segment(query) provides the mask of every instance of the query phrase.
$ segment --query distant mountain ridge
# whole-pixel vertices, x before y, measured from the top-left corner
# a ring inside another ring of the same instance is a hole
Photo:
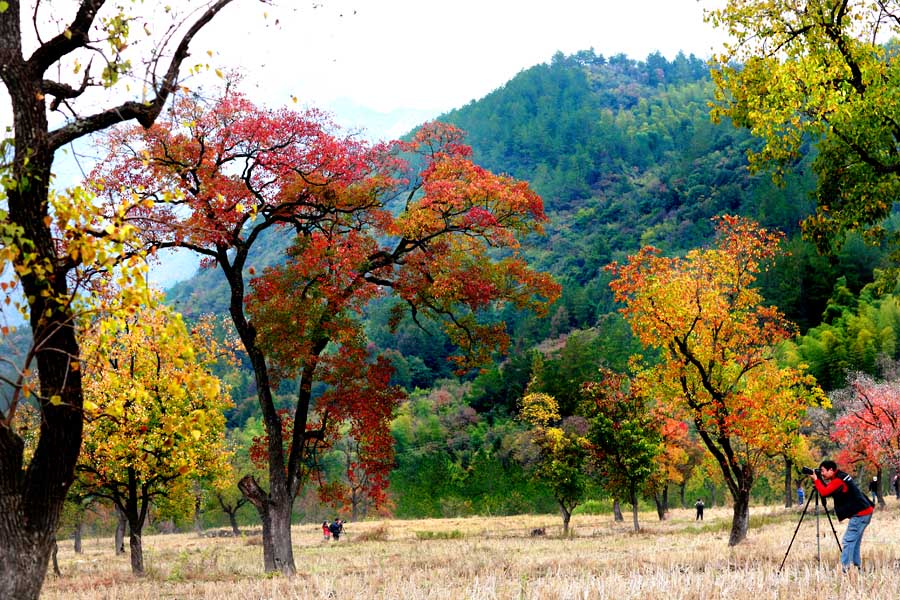
[[[790,176],[785,187],[777,189],[766,175],[752,176],[746,169],[746,150],[756,143],[745,130],[710,122],[709,107],[714,93],[705,61],[680,54],[671,61],[655,53],[642,62],[620,55],[607,58],[585,50],[569,56],[558,53],[550,62],[526,69],[489,95],[438,117],[465,129],[477,162],[490,169],[529,181],[544,199],[550,220],[546,237],[531,240],[530,257],[536,266],[554,273],[568,287],[579,287],[581,317],[572,317],[574,326],[590,326],[598,316],[612,308],[603,266],[649,243],[667,252],[678,252],[707,243],[713,233],[710,217],[725,212],[743,214],[792,235],[797,232],[799,221],[814,208],[808,196],[812,181]],[[222,278],[215,269],[174,285],[166,294],[187,315],[224,310],[227,296]],[[271,248],[260,251],[270,260],[278,260],[278,252]]]

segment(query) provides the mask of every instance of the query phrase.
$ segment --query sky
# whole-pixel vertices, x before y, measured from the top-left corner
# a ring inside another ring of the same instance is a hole
[[[245,72],[245,82],[255,100],[274,105],[286,104],[296,97],[301,105],[328,109],[336,114],[341,125],[366,128],[372,137],[398,136],[427,119],[487,95],[526,68],[549,61],[558,50],[566,54],[593,48],[596,53],[608,56],[622,53],[639,60],[656,51],[671,59],[680,51],[707,59],[725,37],[703,21],[703,11],[722,3],[718,0],[459,0],[331,0],[282,2],[280,7],[239,0],[224,10],[196,45],[214,51],[212,61],[222,65],[239,65]]]
[[[622,53],[640,61],[656,51],[671,59],[680,51],[708,59],[725,38],[703,21],[703,10],[720,5],[725,0],[442,0],[269,0],[237,0],[225,8],[194,40],[188,63],[209,62],[210,69],[187,85],[203,85],[215,80],[214,70],[237,70],[244,75],[244,88],[254,101],[272,107],[295,105],[329,110],[341,126],[363,131],[370,139],[399,137],[421,123],[491,93],[524,69],[549,61],[558,50],[566,54],[591,49],[608,57]],[[162,266],[151,269],[151,280],[164,288],[193,274],[198,261],[188,253],[166,257]],[[60,182],[67,186],[80,180],[80,170],[68,156],[58,156],[55,166]],[[10,119],[8,105],[0,106],[0,126]],[[62,18],[62,10],[54,10],[53,18]]]

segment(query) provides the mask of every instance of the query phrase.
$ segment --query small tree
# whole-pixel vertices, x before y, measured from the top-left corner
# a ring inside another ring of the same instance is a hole
[[[634,531],[639,531],[638,512],[638,491],[649,479],[657,469],[656,460],[663,450],[660,426],[640,392],[626,376],[601,367],[601,381],[584,384],[582,390],[583,394],[582,413],[589,418],[590,426],[588,437],[592,445],[593,457],[602,486],[614,496],[624,495],[632,505]]]
[[[171,511],[190,511],[193,506],[192,480],[224,470],[228,457],[224,444],[224,410],[230,404],[218,380],[207,372],[216,352],[210,341],[199,334],[200,327],[191,335],[179,316],[167,308],[145,308],[130,319],[103,319],[86,337],[84,346],[85,356],[90,358],[85,369],[85,408],[89,415],[82,454],[77,467],[82,486],[94,496],[110,500],[127,517],[130,533],[131,565],[134,573],[142,574],[144,570],[141,535],[151,502],[166,503]]]
[[[582,500],[589,480],[586,471],[590,444],[584,435],[585,429],[583,420],[576,417],[560,422],[559,410],[554,397],[541,393],[530,393],[523,398],[520,417],[532,426],[531,433],[532,440],[539,450],[537,463],[532,466],[532,475],[549,487],[560,508],[563,520],[563,535],[568,537],[571,514]]]

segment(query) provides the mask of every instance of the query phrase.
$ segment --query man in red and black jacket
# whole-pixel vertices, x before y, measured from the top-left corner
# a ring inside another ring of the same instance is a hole
[[[861,563],[860,551],[862,536],[871,519],[875,507],[857,486],[850,475],[838,470],[835,462],[831,460],[823,460],[817,473],[813,472],[810,476],[820,496],[833,498],[834,511],[839,521],[849,518],[849,522],[843,538],[841,560],[842,568],[846,573],[852,564],[859,568]]]

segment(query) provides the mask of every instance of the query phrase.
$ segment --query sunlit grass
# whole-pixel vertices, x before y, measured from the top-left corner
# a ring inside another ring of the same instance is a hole
[[[695,522],[693,510],[673,510],[668,521],[659,522],[654,513],[641,513],[642,532],[632,533],[629,520],[616,524],[610,515],[574,516],[572,537],[561,538],[561,519],[555,515],[539,515],[405,521],[395,520],[348,524],[340,542],[323,542],[318,523],[294,527],[296,577],[266,576],[262,571],[262,549],[257,538],[202,538],[194,534],[146,536],[144,542],[148,572],[142,579],[131,576],[128,555],[115,557],[111,539],[86,539],[84,555],[74,555],[70,542],[62,541],[59,555],[62,577],[47,576],[43,599],[145,599],[382,598],[441,599],[712,598],[747,599],[814,597],[817,589],[821,598],[894,598],[900,588],[900,555],[896,541],[900,535],[900,506],[892,499],[887,510],[877,512],[863,543],[864,572],[853,582],[836,571],[839,551],[825,515],[819,518],[820,537],[816,539],[816,518],[808,513],[780,574],[778,570],[799,519],[799,512],[772,507],[753,508],[749,538],[736,548],[727,548],[731,509],[707,509],[704,522]],[[544,526],[548,535],[531,538],[530,531]],[[840,537],[845,527],[834,522]]]

